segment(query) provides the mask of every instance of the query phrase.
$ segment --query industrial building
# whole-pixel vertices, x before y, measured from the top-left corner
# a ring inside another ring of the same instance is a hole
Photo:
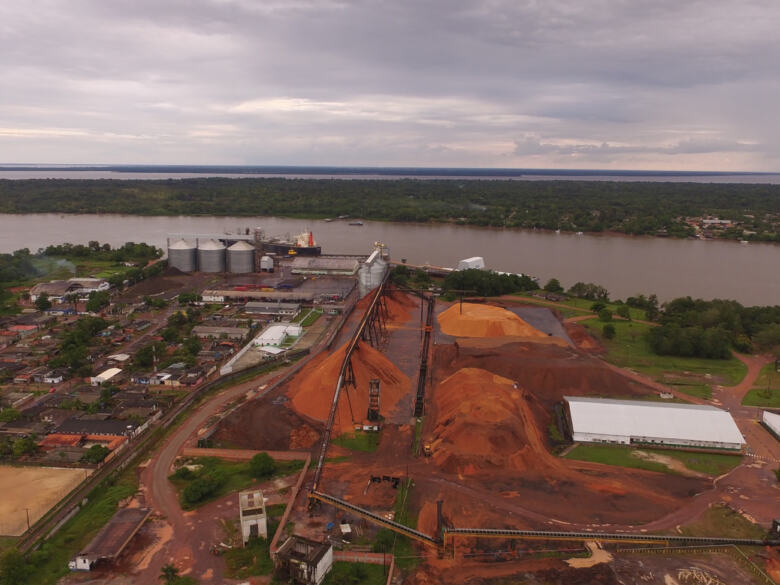
[[[281,317],[294,318],[300,311],[302,305],[295,303],[284,303],[280,302],[276,303],[248,302],[244,308],[245,312],[251,314],[275,317]]]
[[[766,410],[762,412],[762,422],[765,427],[780,441],[780,415]]]
[[[125,508],[118,511],[105,526],[101,529],[84,549],[73,559],[69,563],[69,569],[88,571],[92,569],[95,564],[101,561],[114,561],[121,553],[149,516],[152,510],[148,508]]]
[[[357,272],[360,265],[360,257],[354,256],[329,256],[325,257],[297,257],[292,261],[291,268],[291,274],[312,275],[323,275],[354,276]]]
[[[263,495],[261,490],[251,490],[239,492],[239,517],[244,547],[248,544],[251,538],[268,538],[266,510]]]
[[[198,325],[192,328],[192,334],[200,338],[227,339],[238,340],[244,339],[249,333],[249,329],[241,327],[230,327],[214,326]]]
[[[291,536],[281,545],[274,558],[277,569],[288,578],[290,582],[303,585],[320,585],[323,581],[332,567],[333,561],[333,547],[329,542],[321,543],[298,536]]]
[[[295,324],[283,324],[271,325],[262,331],[253,341],[253,345],[260,347],[265,346],[278,346],[282,344],[287,337],[299,337],[302,333],[302,326]]]
[[[478,256],[460,260],[456,269],[457,271],[473,269],[484,269],[485,265],[484,258]]]
[[[729,412],[707,405],[697,405],[565,396],[564,400],[567,405],[567,413],[573,440],[579,442],[656,445],[739,450],[744,446],[745,441]]]
[[[86,297],[92,292],[100,292],[109,290],[110,285],[106,280],[97,278],[74,278],[66,280],[57,280],[44,283],[40,283],[33,286],[30,291],[30,298],[33,303],[39,298],[41,294],[46,294],[49,299],[53,301],[60,301],[69,296]]]
[[[115,368],[110,368],[95,376],[90,379],[92,386],[99,386],[111,380],[121,373],[123,369]]]

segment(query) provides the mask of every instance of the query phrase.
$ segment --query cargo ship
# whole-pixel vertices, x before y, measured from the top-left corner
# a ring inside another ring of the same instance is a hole
[[[270,253],[282,256],[292,256],[296,255],[307,256],[317,256],[321,254],[321,247],[317,245],[311,231],[304,232],[291,238],[284,239],[277,237],[265,239],[262,230],[255,231],[255,240],[258,248],[262,248],[263,253]]]

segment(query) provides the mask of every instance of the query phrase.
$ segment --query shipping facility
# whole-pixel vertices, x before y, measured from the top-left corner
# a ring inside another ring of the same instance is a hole
[[[564,400],[573,441],[578,442],[654,445],[741,450],[745,442],[730,413],[712,406],[565,396]]]

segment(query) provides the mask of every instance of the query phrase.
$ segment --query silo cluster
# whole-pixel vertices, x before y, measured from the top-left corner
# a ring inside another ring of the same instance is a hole
[[[220,273],[224,272],[237,273],[251,273],[255,271],[255,248],[251,243],[242,240],[236,241],[228,247],[217,239],[211,238],[202,240],[197,240],[193,243],[184,239],[178,239],[168,245],[168,262],[170,266],[184,272],[191,272],[198,271],[210,273]]]

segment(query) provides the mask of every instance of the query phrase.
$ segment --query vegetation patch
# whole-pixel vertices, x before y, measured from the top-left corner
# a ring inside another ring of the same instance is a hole
[[[373,552],[387,552],[394,555],[397,566],[402,569],[412,569],[420,563],[420,558],[415,549],[411,539],[385,528],[378,532],[372,548]],[[411,528],[417,529],[417,518],[415,514],[409,512],[409,495],[414,484],[411,480],[406,480],[399,488],[394,506],[394,520],[399,523]]]
[[[711,398],[712,384],[736,385],[743,379],[747,372],[746,366],[736,358],[720,359],[691,358],[658,355],[653,352],[645,335],[653,326],[641,323],[624,321],[612,321],[616,333],[612,339],[606,339],[603,334],[601,323],[595,318],[581,322],[601,341],[607,352],[605,359],[609,362],[621,367],[635,370],[652,378],[661,383],[672,386],[684,393],[705,398]]]
[[[780,372],[775,371],[777,370],[774,362],[763,367],[753,389],[748,392],[743,399],[742,404],[749,406],[754,406],[770,408],[780,408]]]
[[[333,440],[333,443],[340,446],[354,451],[371,452],[375,452],[379,445],[381,437],[381,432],[371,432],[356,431],[343,434]]]
[[[707,509],[695,522],[681,528],[682,534],[692,536],[712,536],[754,539],[760,539],[766,537],[766,530],[750,521],[733,509],[725,505],[716,505]]]
[[[263,453],[263,461],[270,460],[272,466],[262,463],[257,465],[254,459],[247,462],[239,462],[225,461],[215,457],[202,457],[194,459],[189,466],[180,467],[168,478],[178,490],[182,509],[191,510],[226,494],[246,489],[257,483],[260,479],[264,480],[276,477],[286,476],[302,469],[304,462],[299,460],[291,461],[275,461]]]

